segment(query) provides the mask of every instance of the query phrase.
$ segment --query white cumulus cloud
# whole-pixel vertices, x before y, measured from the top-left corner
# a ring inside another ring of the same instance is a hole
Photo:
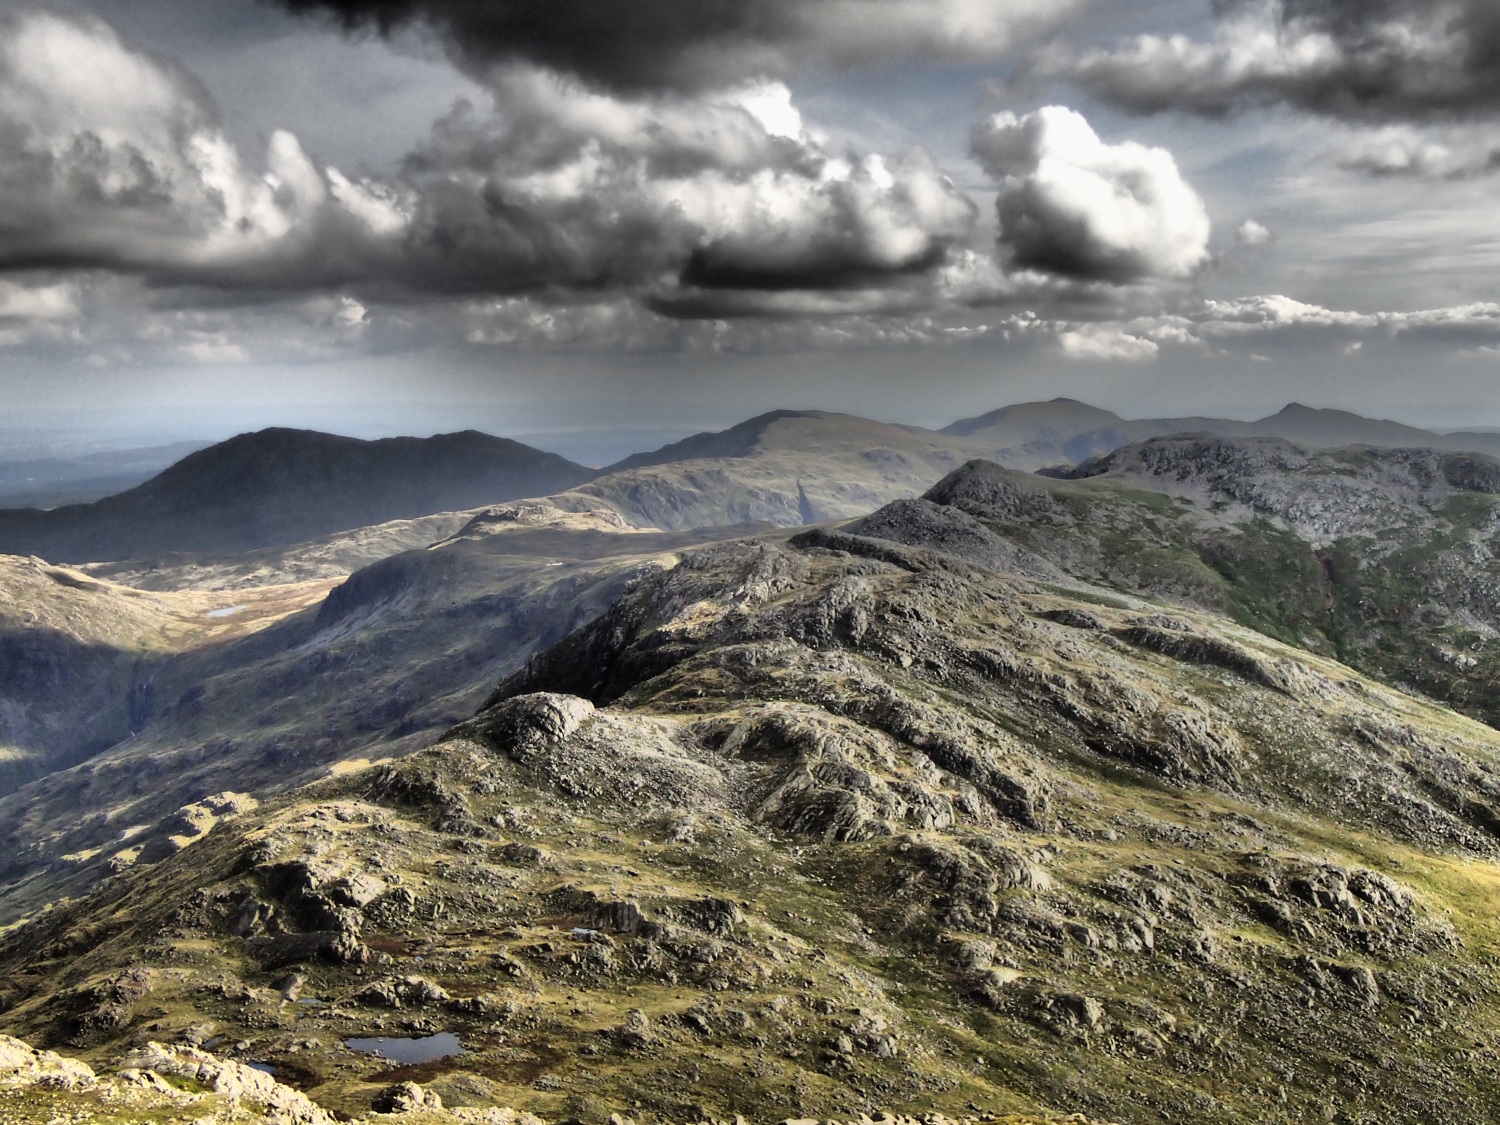
[[[1269,244],[1273,239],[1272,232],[1263,224],[1252,218],[1248,218],[1237,228],[1236,238],[1240,245],[1251,248],[1261,247]]]
[[[1060,332],[1058,339],[1064,354],[1073,359],[1120,362],[1144,362],[1156,359],[1161,349],[1155,342],[1108,325],[1099,325]]]
[[[887,155],[830,150],[806,127],[784,83],[758,80],[706,91],[605,92],[567,75],[524,62],[497,69],[486,77],[494,105],[456,107],[390,180],[356,179],[318,163],[288,130],[271,131],[261,167],[249,168],[224,133],[206,96],[191,77],[127,46],[105,22],[31,9],[0,20],[0,269],[100,270],[145,276],[155,284],[301,293],[349,288],[388,296],[453,293],[620,292],[682,316],[718,315],[719,305],[753,312],[753,300],[719,300],[719,294],[862,290],[930,273],[971,238],[976,209],[920,148]]]
[[[974,129],[971,146],[974,157],[1001,184],[997,204],[1002,240],[1012,249],[1014,265],[1067,276],[1120,283],[1187,277],[1207,260],[1210,222],[1203,200],[1182,177],[1169,151],[1132,142],[1109,144],[1102,141],[1082,115],[1062,106],[1049,106],[1021,117],[1006,111],[988,117]]]

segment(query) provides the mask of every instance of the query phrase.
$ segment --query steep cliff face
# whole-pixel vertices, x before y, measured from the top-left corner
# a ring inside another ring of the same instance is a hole
[[[509,675],[478,715],[428,752],[317,784],[239,814],[169,856],[14,931],[0,947],[0,1024],[40,1044],[111,1058],[136,1037],[220,1036],[229,1057],[277,1066],[327,1109],[359,1115],[395,1080],[416,1080],[448,1104],[498,1105],[601,1124],[614,1111],[651,1121],[851,1115],[860,1112],[1073,1109],[1117,1121],[1298,1122],[1335,1115],[1393,1122],[1468,1120],[1485,1115],[1500,1069],[1482,1045],[1500,1031],[1500,997],[1484,959],[1496,936],[1492,861],[1500,852],[1500,734],[1208,613],[1013,574],[945,553],[842,532],[810,532],[785,543],[753,541],[708,547],[637,581],[603,614]],[[464,1052],[403,1068],[344,1050],[349,1035],[423,1036],[455,1034]]]

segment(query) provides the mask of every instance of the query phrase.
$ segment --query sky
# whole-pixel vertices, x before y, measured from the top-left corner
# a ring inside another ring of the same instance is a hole
[[[1490,0],[486,0],[0,0],[0,453],[213,437],[278,423],[367,435],[481,428],[596,462],[778,407],[822,408],[932,426],[1015,402],[1068,394],[1134,417],[1195,414],[1256,418],[1294,400],[1444,428],[1500,425],[1500,9]]]

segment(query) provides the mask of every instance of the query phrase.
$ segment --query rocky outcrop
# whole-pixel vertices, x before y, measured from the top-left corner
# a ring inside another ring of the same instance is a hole
[[[51,1090],[81,1090],[93,1086],[96,1081],[95,1073],[89,1066],[81,1061],[64,1057],[49,1051],[38,1051],[14,1037],[0,1035],[0,1087],[10,1087],[32,1085]]]
[[[121,1060],[121,1072],[146,1072],[187,1081],[218,1095],[233,1107],[243,1105],[256,1107],[275,1125],[334,1125],[336,1119],[301,1093],[278,1082],[267,1074],[238,1062],[222,1060],[195,1048],[169,1046],[152,1042]]]
[[[402,977],[392,977],[366,985],[351,997],[352,1002],[371,1006],[398,1009],[410,1006],[417,1007],[448,1002],[452,998],[445,989],[420,976],[411,975]]]

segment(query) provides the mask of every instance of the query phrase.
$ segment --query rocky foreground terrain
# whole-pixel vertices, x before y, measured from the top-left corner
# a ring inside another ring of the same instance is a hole
[[[1100,420],[1057,403],[945,436],[814,413],[780,414],[662,451],[554,496],[392,522],[245,553],[160,554],[72,568],[33,558],[0,559],[0,1032],[0,1122],[410,1120],[613,1124],[920,1115],[1027,1122],[1076,1113],[1117,1122],[1489,1121],[1500,1098],[1500,876],[1500,597],[1500,462],[1466,452],[1369,448],[1316,451],[1260,434],[1162,436],[1039,476],[960,457],[966,443],[1045,424],[1055,444]],[[775,527],[864,509],[906,492],[870,515],[817,528]],[[1333,426],[1347,420],[1287,411],[1285,424]]]
[[[1500,1095],[1500,987],[1495,978],[1500,736],[1491,728],[1214,615],[1061,582],[1011,545],[1006,571],[982,563],[954,519],[939,551],[834,530],[708,546],[634,582],[604,613],[511,673],[476,716],[429,750],[261,801],[155,863],[127,867],[95,893],[45,911],[0,942],[0,1027],[106,1069],[158,1042],[268,1069],[332,1114],[364,1116],[404,1081],[451,1110],[509,1109],[557,1121],[851,1118],[883,1112],[1077,1112],[1120,1122],[1486,1121]],[[454,1037],[453,1052],[410,1064],[361,1052],[349,1039]]]
[[[0,1035],[0,1121],[10,1125],[87,1121],[122,1125],[324,1125],[347,1120],[357,1125],[398,1122],[402,1125],[546,1125],[537,1116],[508,1109],[445,1108],[440,1097],[412,1082],[393,1083],[377,1096],[374,1110],[358,1118],[331,1114],[300,1093],[251,1066],[220,1059],[197,1048],[150,1043],[122,1059],[113,1071],[100,1074],[80,1061],[33,1048],[16,1039]],[[883,1113],[836,1125],[1090,1125],[1080,1114],[1061,1118],[1015,1114],[948,1117],[934,1113],[916,1117]],[[788,1120],[782,1125],[826,1125],[815,1120]],[[631,1118],[614,1114],[613,1125],[630,1125]]]

